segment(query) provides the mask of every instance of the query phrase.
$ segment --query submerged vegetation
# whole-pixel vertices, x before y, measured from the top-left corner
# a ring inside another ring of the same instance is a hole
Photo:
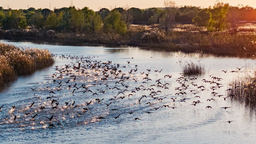
[[[30,74],[38,69],[41,69],[45,67],[51,66],[54,62],[53,58],[48,50],[44,50],[33,48],[19,48],[12,45],[9,45],[0,43],[0,86],[2,86],[6,83],[10,82],[16,79],[18,77],[17,76]]]
[[[186,76],[193,76],[200,75],[205,73],[204,67],[199,64],[196,64],[192,62],[191,63],[187,63],[183,68],[183,74]]]

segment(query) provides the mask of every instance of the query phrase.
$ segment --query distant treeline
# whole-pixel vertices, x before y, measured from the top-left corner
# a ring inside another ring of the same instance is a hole
[[[112,10],[106,9],[108,8],[103,8],[98,11],[94,11],[85,6],[83,9],[78,9],[74,7],[66,7],[52,10],[48,9],[37,9],[33,8],[16,10],[8,9],[4,9],[0,6],[0,27],[3,29],[24,29],[29,26],[33,28],[40,29],[48,30],[50,29],[61,32],[96,32],[101,30],[108,31],[114,31],[118,33],[125,33],[130,24],[142,24],[146,25],[153,24],[157,24],[161,23],[161,18],[165,16],[166,8],[151,8],[147,9],[131,8],[116,8]],[[199,7],[189,6],[185,6],[180,8],[172,7],[172,9],[175,9],[175,13],[171,13],[175,19],[175,23],[194,23],[199,26],[208,26],[211,21],[211,14],[215,13],[214,8],[205,8],[203,9]],[[248,6],[244,7],[234,7],[228,6],[228,11],[224,14],[225,20],[229,21],[231,24],[235,24],[240,21],[256,21],[256,9]],[[222,7],[225,5],[221,5]]]

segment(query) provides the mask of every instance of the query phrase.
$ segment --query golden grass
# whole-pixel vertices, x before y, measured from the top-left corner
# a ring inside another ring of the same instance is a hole
[[[17,76],[30,74],[39,69],[50,66],[54,63],[54,61],[49,51],[47,50],[43,50],[35,48],[19,48],[12,45],[9,45],[0,43],[0,85],[3,85],[2,86],[6,83],[10,82],[16,79],[18,77]]]

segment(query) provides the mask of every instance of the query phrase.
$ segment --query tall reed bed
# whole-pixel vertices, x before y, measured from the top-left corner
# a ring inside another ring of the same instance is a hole
[[[48,50],[44,50],[35,48],[21,48],[10,45],[0,43],[0,85],[2,86],[6,83],[10,82],[16,79],[18,77],[17,76],[30,74],[39,69],[50,66],[54,63],[54,60]]]
[[[205,73],[204,67],[199,64],[196,64],[192,62],[191,63],[187,63],[184,67],[183,65],[183,74],[186,76],[191,76],[200,75]]]
[[[250,108],[255,108],[256,106],[256,77],[245,77],[245,78],[233,81],[231,85],[232,86],[229,90],[228,92],[228,96],[231,97],[232,100],[235,100],[239,102],[243,103],[247,106],[252,107]]]

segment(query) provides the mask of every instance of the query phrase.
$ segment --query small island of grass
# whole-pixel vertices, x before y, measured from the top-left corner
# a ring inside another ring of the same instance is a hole
[[[18,76],[26,75],[30,74],[39,69],[41,69],[53,65],[54,61],[49,51],[45,49],[29,48],[22,48],[16,47],[12,45],[8,45],[6,44],[0,43],[0,87],[2,87],[7,83],[14,81]]]

